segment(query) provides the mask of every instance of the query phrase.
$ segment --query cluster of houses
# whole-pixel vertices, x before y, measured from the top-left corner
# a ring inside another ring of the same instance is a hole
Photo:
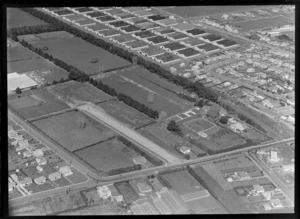
[[[34,157],[37,164],[36,168],[37,172],[41,174],[41,175],[33,179],[27,176],[27,177],[21,179],[17,174],[15,174],[19,172],[19,169],[16,169],[16,173],[14,173],[10,175],[9,180],[9,192],[13,191],[13,189],[20,186],[25,193],[31,194],[23,187],[29,185],[33,182],[39,185],[44,184],[47,180],[47,178],[52,181],[54,181],[62,177],[60,175],[67,176],[72,175],[73,173],[69,166],[64,166],[60,167],[58,171],[50,174],[47,177],[43,175],[43,165],[47,164],[47,160],[44,156],[44,152],[43,148],[36,149],[36,148],[31,146],[28,141],[23,138],[23,135],[18,134],[15,130],[10,127],[8,132],[8,136],[10,140],[12,145],[18,153],[18,155],[21,155],[21,151],[23,151],[22,156],[24,158]],[[24,167],[28,166],[27,162]]]

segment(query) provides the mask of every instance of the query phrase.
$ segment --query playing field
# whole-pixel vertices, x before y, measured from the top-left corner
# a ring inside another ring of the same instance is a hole
[[[99,171],[108,173],[107,172],[113,169],[128,167],[134,165],[134,163],[122,150],[122,149],[127,146],[124,145],[119,141],[115,139],[113,140],[107,141],[75,152],[75,154]]]
[[[33,124],[50,137],[55,140],[61,145],[71,152],[99,142],[111,137],[115,134],[112,131],[88,117],[81,113],[77,111],[73,111],[65,113],[43,119],[39,120],[33,122]]]
[[[183,124],[183,125],[197,133],[213,127],[216,126],[216,125],[203,118],[198,118],[191,120],[184,123]]]
[[[167,115],[173,115],[183,111],[186,107],[174,101],[164,97],[159,93],[154,90],[144,86],[122,75],[115,74],[107,78],[102,79],[103,83],[109,86],[114,88],[118,92],[124,93],[125,94],[153,109],[159,112],[163,111],[167,112]],[[150,99],[148,99],[149,92],[153,94],[153,101]]]
[[[70,38],[52,38],[46,38],[31,42],[35,47],[42,48],[46,46],[48,47],[47,53],[51,54],[52,56],[61,60],[83,71],[89,75],[99,73],[99,69],[104,70],[125,66],[130,64],[129,62],[117,56],[110,53],[99,47],[93,45],[81,39],[76,37]],[[91,59],[94,57],[100,60],[96,63],[91,63]]]
[[[100,102],[111,99],[112,97],[95,87],[87,83],[82,83],[74,81],[70,81],[63,83],[59,84],[49,87],[54,94],[55,94],[63,99],[65,99],[69,100],[70,98],[83,101],[96,102]]]
[[[163,178],[169,182],[173,189],[179,193],[179,195],[183,195],[193,193],[199,191],[204,190],[203,186],[187,171],[185,170],[186,171],[181,171],[165,174],[161,176]]]
[[[16,95],[12,96],[8,96],[8,105],[9,105],[13,108],[20,114],[26,118],[26,119],[40,116],[48,114],[53,112],[57,112],[69,108],[65,103],[59,100],[54,96],[50,93],[48,91],[46,88],[36,90],[28,91],[22,93],[19,98]]]
[[[98,107],[99,106],[104,109],[107,113],[123,123],[129,127],[137,128],[143,126],[155,121],[151,119],[151,118],[144,114],[127,105],[122,102],[114,100],[109,100],[111,101],[106,101],[98,104]]]
[[[45,22],[25,12],[24,12],[17,8],[7,8],[7,29],[19,27],[28,26],[33,26],[37,25],[46,24]]]
[[[192,6],[172,7],[163,7],[162,9],[165,11],[178,15],[183,17],[188,18],[203,16],[209,16],[218,14],[234,12],[241,11],[251,10],[256,8],[267,7],[265,6],[227,6],[221,5],[223,6]]]
[[[209,197],[207,197],[191,201],[187,202],[187,206],[197,214],[206,214],[208,210],[209,211],[214,211],[217,215],[216,211],[217,211],[221,214],[228,213],[224,207],[214,198],[211,196]]]

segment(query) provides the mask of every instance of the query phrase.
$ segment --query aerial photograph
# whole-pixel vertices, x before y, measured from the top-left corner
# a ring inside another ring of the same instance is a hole
[[[10,6],[6,7],[8,142],[8,216],[58,215],[205,215],[256,214],[295,214],[295,5],[215,5],[211,6],[193,6],[53,7],[31,7]]]

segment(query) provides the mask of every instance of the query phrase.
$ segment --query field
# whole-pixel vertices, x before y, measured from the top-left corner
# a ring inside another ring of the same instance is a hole
[[[42,48],[46,46],[48,47],[47,52],[53,56],[83,71],[89,75],[99,72],[99,66],[103,67],[103,70],[125,66],[130,64],[129,62],[100,48],[89,43],[77,37],[73,37],[68,39],[54,38],[43,39],[32,42],[35,47]],[[90,60],[94,57],[99,59],[99,63],[91,63]]]
[[[7,47],[7,62],[11,62],[14,61],[30,59],[36,57],[38,57],[38,55],[32,52],[24,47],[20,45],[16,45],[18,46],[11,47],[13,46]]]
[[[12,96],[8,96],[8,105],[9,105],[13,108],[20,114],[27,119],[36,117],[63,110],[70,108],[63,102],[54,97],[51,93],[50,94],[46,88],[36,90],[28,91],[22,93],[19,98],[16,95]]]
[[[216,196],[218,200],[222,203],[229,212],[230,213],[250,213],[250,211],[241,203],[239,198],[235,193],[233,190],[230,190],[226,191],[213,179],[211,175],[206,172],[201,166],[197,166],[196,168],[193,168],[193,170],[205,183],[208,187],[210,192]]]
[[[190,120],[188,121],[183,123],[183,125],[197,133],[211,128],[215,126],[216,125],[203,118],[195,118],[197,119]]]
[[[184,170],[186,171],[181,171],[165,174],[160,177],[164,178],[164,179],[169,182],[173,189],[179,193],[179,195],[183,195],[196,192],[199,191],[204,190],[203,186],[192,176],[190,175],[188,171]]]
[[[24,12],[17,8],[7,8],[7,29],[20,27],[27,26],[32,26],[46,24],[45,22],[25,12]]]
[[[123,102],[112,100],[108,101],[106,101],[97,105],[104,109],[107,113],[123,123],[129,127],[136,128],[146,125],[154,121],[146,115],[123,103]]]
[[[194,6],[174,7],[163,7],[162,9],[166,11],[183,17],[188,18],[203,16],[209,16],[218,14],[234,12],[239,11],[243,11],[250,10],[263,7],[264,6],[225,6],[223,5],[222,7],[218,6]]]
[[[139,197],[127,181],[123,182],[114,184],[116,188],[117,188],[120,193],[121,194],[123,195],[125,202],[129,204],[129,203],[133,203],[135,201],[139,199]]]
[[[23,73],[36,70],[42,70],[54,68],[52,67],[54,66],[51,62],[44,59],[40,57],[36,57],[38,58],[26,59],[21,60],[17,61],[9,62],[7,64],[7,69],[8,73],[16,72],[19,73]]]
[[[134,99],[158,111],[158,112],[165,111],[168,116],[181,112],[188,109],[192,107],[193,103],[189,102],[178,97],[175,92],[183,92],[182,89],[159,78],[154,75],[148,71],[144,70],[140,68],[136,68],[130,70],[122,71],[117,75],[112,75],[111,77],[103,79],[103,83],[113,87],[119,92],[124,93],[130,96]],[[150,92],[154,93],[154,98],[152,103],[147,100],[149,91]]]
[[[253,21],[248,21],[235,24],[235,26],[241,27],[243,29],[239,31],[242,32],[247,32],[251,30],[261,29],[266,28],[281,26],[289,24],[294,24],[292,23],[294,22],[289,19],[282,16],[277,16],[277,17],[261,19]]]
[[[54,139],[61,145],[71,152],[99,142],[104,140],[113,136],[114,134],[113,132],[95,121],[81,113],[76,111],[69,112],[50,117],[33,122],[34,125],[47,135],[53,139]]]
[[[83,101],[96,102],[100,102],[111,99],[112,97],[95,87],[87,83],[82,83],[74,81],[70,81],[68,82],[52,86],[49,89],[54,92],[57,96],[59,96],[64,99],[69,99],[67,100],[74,99]]]
[[[212,197],[206,197],[204,198],[195,200],[187,202],[187,205],[189,209],[190,209],[197,214],[207,214],[212,211],[213,214],[224,214],[228,213],[220,203],[218,203],[216,199]]]
[[[122,150],[122,149],[127,146],[124,145],[119,141],[115,139],[114,140],[106,141],[84,149],[75,152],[75,154],[88,163],[96,169],[101,172],[107,172],[113,169],[128,167],[134,165],[134,163]]]

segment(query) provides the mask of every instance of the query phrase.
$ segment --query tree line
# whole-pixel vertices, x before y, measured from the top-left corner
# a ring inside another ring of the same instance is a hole
[[[115,175],[119,174],[133,171],[140,170],[142,169],[142,166],[139,164],[135,164],[135,165],[127,167],[120,168],[109,170],[108,174],[111,175]]]
[[[119,140],[124,144],[131,149],[132,149],[138,153],[142,156],[146,158],[149,162],[156,166],[164,165],[162,164],[164,163],[160,160],[152,156],[145,152],[137,146],[130,141],[125,138],[121,136],[118,136],[118,140]]]

